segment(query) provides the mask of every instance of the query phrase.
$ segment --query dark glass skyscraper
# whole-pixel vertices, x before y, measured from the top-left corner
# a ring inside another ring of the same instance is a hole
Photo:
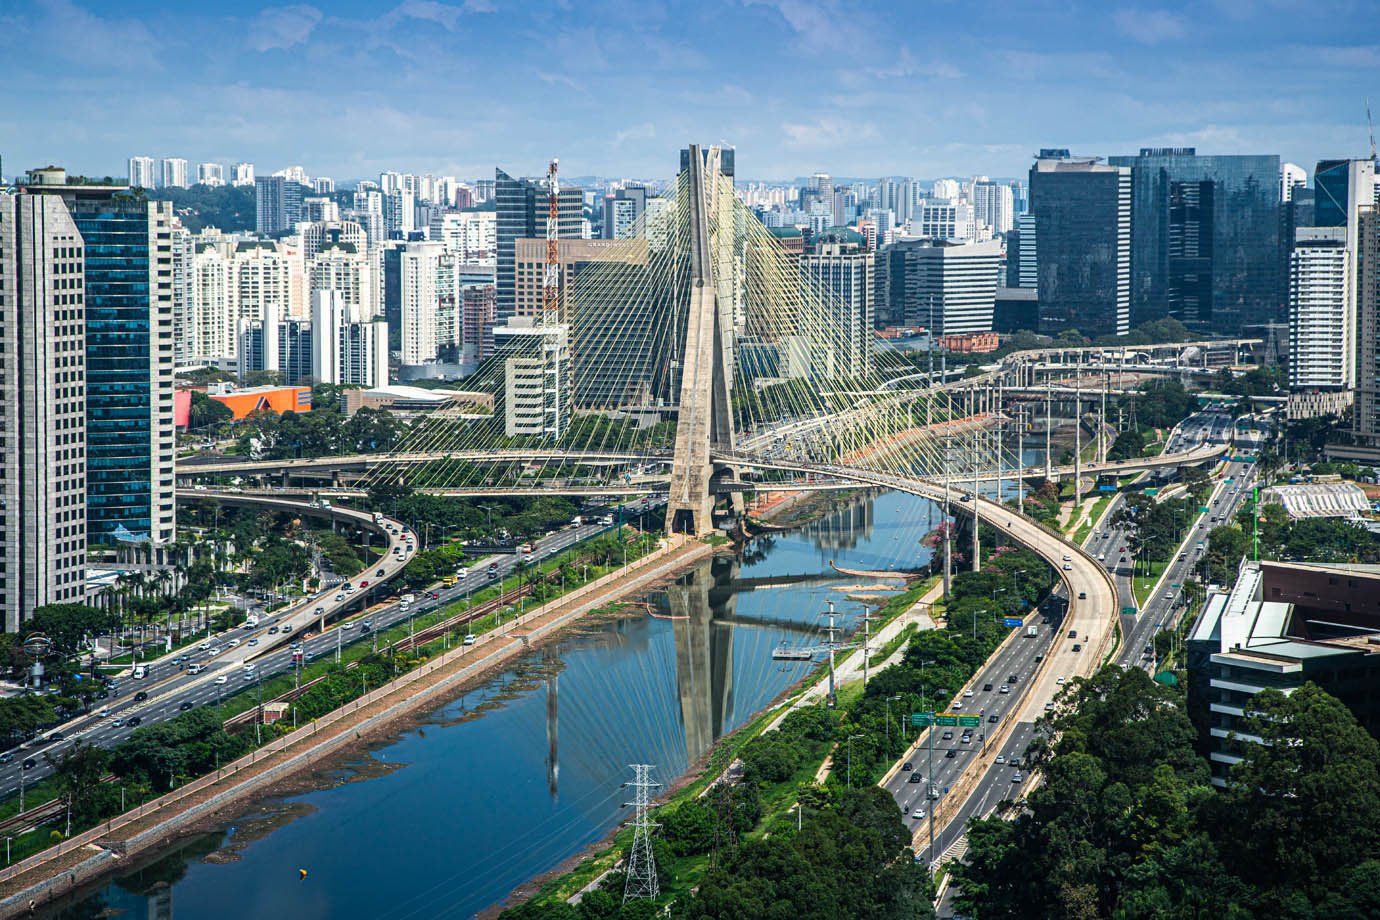
[[[1287,301],[1280,236],[1279,156],[1272,155],[1198,156],[1194,148],[1145,148],[1136,156],[1110,157],[1110,165],[1131,168],[1133,199],[1131,294],[1132,320],[1135,324],[1170,316],[1195,329],[1234,334],[1246,323],[1277,321],[1283,317]]]
[[[1043,149],[1030,173],[1030,207],[1035,220],[1039,322],[1041,333],[1056,334],[1073,329],[1086,336],[1125,335],[1130,329],[1131,170],[1101,163],[1095,158],[1069,156],[1066,149]]]

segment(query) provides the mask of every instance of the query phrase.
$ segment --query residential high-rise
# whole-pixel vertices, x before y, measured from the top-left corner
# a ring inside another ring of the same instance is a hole
[[[287,319],[280,314],[276,305],[269,305],[259,319],[242,319],[237,344],[237,369],[241,378],[252,372],[277,372],[286,385],[299,385],[313,378],[313,331],[310,321],[299,319]]]
[[[335,181],[329,177],[316,177],[313,181],[312,185],[314,190],[317,195],[329,195],[335,193]]]
[[[352,243],[342,241],[326,243],[307,263],[309,294],[327,291],[338,293],[349,307],[351,320],[371,320],[378,311],[374,297],[375,289],[372,264],[366,253]]]
[[[256,232],[262,235],[276,235],[292,229],[296,223],[302,219],[302,185],[281,175],[255,178]]]
[[[1346,250],[1346,229],[1339,227],[1309,228],[1298,228],[1290,262],[1289,295],[1289,360],[1290,418],[1338,411],[1350,403],[1355,376],[1355,324],[1348,312],[1352,299],[1347,293],[1352,284],[1350,262]]]
[[[175,220],[171,232],[174,351],[174,363],[177,368],[195,367],[198,363],[195,358],[194,295],[193,269],[194,263],[194,249],[192,233]]]
[[[811,360],[814,374],[826,377],[864,377],[871,371],[874,318],[875,273],[875,254],[867,249],[861,240],[844,238],[844,233],[816,241],[814,250],[801,256],[801,271],[830,295],[828,317],[822,329],[802,331],[811,342]]]
[[[1010,185],[981,179],[973,184],[973,203],[977,222],[986,225],[993,234],[1005,234],[1012,229],[1014,218],[1014,201]]]
[[[1244,323],[1281,319],[1287,299],[1286,286],[1279,273],[1281,262],[1279,181],[1280,165],[1278,155],[1199,156],[1194,148],[1145,148],[1136,156],[1110,157],[1109,165],[1132,169],[1132,322],[1138,324],[1169,315],[1193,329],[1236,335]]]
[[[438,355],[437,313],[440,302],[438,287],[438,276],[445,250],[439,242],[411,242],[397,250],[398,304],[396,327],[399,338],[400,360],[402,365],[419,365],[434,361]],[[395,325],[390,320],[390,331]]]
[[[503,369],[502,414],[505,437],[530,436],[553,440],[559,438],[569,425],[571,393],[568,330],[565,324],[543,324],[531,317],[514,317],[508,323],[494,327],[495,354]]]
[[[130,157],[128,163],[129,186],[137,188],[154,189],[157,185],[157,175],[155,171],[155,162],[153,158],[145,156]]]
[[[87,461],[87,541],[110,545],[118,541],[165,543],[174,540],[176,522],[173,466],[175,453],[172,210],[169,202],[152,202],[127,187],[69,185],[61,168],[32,171],[25,192],[57,196],[64,202],[85,244],[85,358]]]
[[[55,603],[79,603],[85,600],[87,452],[86,448],[84,240],[61,199],[55,195],[0,195],[0,405],[0,500],[0,614],[5,632],[16,633],[37,607]]]
[[[548,213],[548,193],[544,179],[515,179],[499,168],[495,170],[497,269],[497,314],[500,322],[515,315],[515,241],[524,238],[545,238]],[[578,239],[582,238],[583,191],[575,187],[560,187],[558,201],[558,238],[563,239]]]
[[[301,220],[312,222],[340,222],[340,211],[337,202],[328,197],[305,197],[302,202]]]
[[[165,188],[186,188],[190,185],[188,177],[188,161],[181,158],[164,158],[161,162],[161,180],[160,187]]]
[[[1040,331],[1051,335],[1074,329],[1086,336],[1125,335],[1130,329],[1130,299],[1132,212],[1131,169],[1101,163],[1095,158],[1070,156],[1067,149],[1043,149],[1030,172],[1030,210],[1035,215]]]
[[[401,187],[392,193],[384,193],[383,198],[384,225],[386,233],[395,238],[406,239],[416,230],[416,201],[414,191],[409,187]]]
[[[255,185],[255,173],[253,163],[233,163],[232,170],[232,177],[231,184],[235,186],[248,186]]]
[[[461,362],[468,365],[475,365],[493,355],[494,349],[493,329],[496,317],[496,289],[494,284],[477,284],[462,287],[462,339]]]
[[[972,241],[977,239],[975,212],[968,202],[944,200],[927,200],[918,204],[912,214],[909,235],[920,238],[945,240]]]
[[[1000,241],[963,244],[937,240],[902,240],[882,252],[884,278],[882,283],[886,292],[891,320],[909,326],[923,326],[937,336],[991,331],[1001,251]]]
[[[386,385],[388,381],[387,324],[381,321],[360,321],[353,316],[353,309],[337,291],[314,291],[312,297],[312,375],[317,382],[341,385],[357,385],[371,388]]]
[[[428,231],[428,239],[442,242],[450,253],[454,254],[467,264],[492,265],[496,263],[497,236],[495,211],[463,211],[443,213],[434,217]]]
[[[223,186],[225,182],[223,165],[219,163],[200,163],[197,168],[197,183],[213,187]]]
[[[214,364],[229,363],[236,355],[239,313],[231,252],[229,241],[207,240],[200,235],[192,244],[189,325],[189,364]]]

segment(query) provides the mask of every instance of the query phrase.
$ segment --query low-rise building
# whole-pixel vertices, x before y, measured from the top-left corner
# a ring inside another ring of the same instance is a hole
[[[1259,562],[1243,564],[1231,590],[1210,594],[1187,640],[1188,710],[1211,762],[1213,784],[1223,785],[1232,765],[1240,761],[1242,743],[1261,740],[1242,731],[1252,696],[1269,687],[1287,694],[1310,680],[1343,702],[1372,734],[1380,737],[1380,567]]]

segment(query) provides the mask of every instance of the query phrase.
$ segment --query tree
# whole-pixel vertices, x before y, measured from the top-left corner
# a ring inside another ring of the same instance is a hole
[[[201,391],[193,390],[191,394],[191,403],[189,414],[188,429],[192,431],[206,430],[233,421],[234,415],[233,410],[220,401],[211,398]]]
[[[79,821],[84,821],[94,816],[95,794],[109,770],[111,755],[106,750],[78,741],[55,756],[45,753],[44,758],[53,769],[73,817]]]

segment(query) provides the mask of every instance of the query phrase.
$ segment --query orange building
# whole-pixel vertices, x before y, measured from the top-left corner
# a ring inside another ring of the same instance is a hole
[[[257,412],[268,411],[280,414],[287,411],[299,413],[308,412],[312,410],[312,393],[310,387],[288,386],[265,386],[243,389],[238,389],[210,387],[207,396],[231,408],[237,421]]]
[[[951,353],[970,353],[975,354],[988,353],[996,350],[999,346],[999,337],[997,333],[991,332],[944,335],[938,337],[938,343],[939,347]]]

